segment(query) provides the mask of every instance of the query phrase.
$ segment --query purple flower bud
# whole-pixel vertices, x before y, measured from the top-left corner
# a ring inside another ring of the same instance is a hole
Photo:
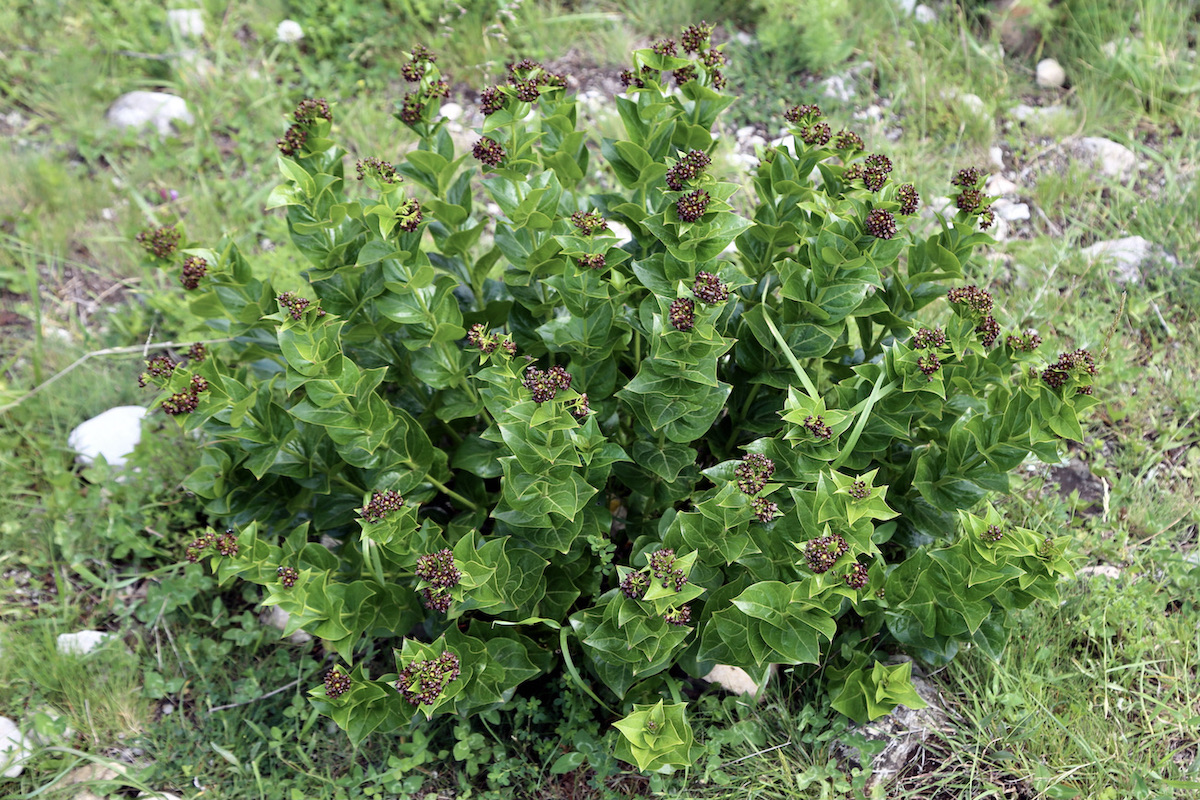
[[[892,239],[898,231],[894,215],[883,209],[875,209],[868,213],[864,223],[864,227],[867,233],[879,239]]]
[[[867,566],[857,562],[851,566],[850,570],[844,577],[844,581],[850,588],[861,589],[867,586],[869,578]]]
[[[394,686],[412,705],[433,704],[442,694],[448,684],[460,676],[460,660],[456,654],[448,651],[435,658],[413,662],[402,670]]]
[[[360,515],[365,521],[372,524],[380,522],[392,513],[398,510],[404,505],[405,501],[399,493],[393,490],[389,490],[381,492],[375,492],[366,506],[361,510]]]
[[[682,196],[676,203],[676,209],[679,219],[685,222],[695,222],[702,218],[706,211],[710,201],[710,195],[705,191],[697,189],[689,194]]]
[[[685,332],[693,330],[695,320],[695,303],[689,298],[678,298],[671,303],[668,316],[671,323],[676,329]]]
[[[204,258],[196,256],[189,256],[184,260],[180,277],[180,281],[183,287],[188,290],[195,290],[207,273],[207,269],[208,263]]]
[[[474,145],[472,150],[473,156],[484,164],[494,167],[499,165],[506,156],[506,152],[502,146],[491,138],[483,137]]]
[[[757,495],[764,487],[773,475],[775,471],[775,464],[771,459],[761,454],[753,453],[743,456],[742,460],[735,469],[735,475],[739,490],[748,495]]]
[[[280,566],[276,571],[282,586],[289,589],[294,587],[298,579],[299,575],[298,571],[294,568],[289,566]]]
[[[335,667],[326,673],[324,680],[326,696],[329,698],[336,698],[348,691],[351,687],[351,680],[349,676]]]
[[[809,566],[814,572],[819,574],[828,571],[840,557],[848,551],[848,545],[844,538],[837,533],[827,536],[818,537],[807,542],[805,549],[805,557]]]
[[[695,297],[708,305],[713,305],[726,301],[729,296],[729,288],[715,275],[701,270],[696,276],[693,287],[693,293]]]
[[[815,437],[821,439],[828,440],[832,438],[832,430],[825,422],[821,416],[816,416],[808,415],[802,425]]]

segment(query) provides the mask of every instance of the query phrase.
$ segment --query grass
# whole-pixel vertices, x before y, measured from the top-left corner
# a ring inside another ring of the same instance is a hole
[[[886,3],[849,0],[831,22],[848,48],[794,55],[732,42],[731,79],[743,88],[736,123],[761,122],[790,103],[819,101],[844,121],[874,103],[882,115],[854,122],[872,149],[886,151],[927,197],[964,163],[987,164],[989,147],[1002,146],[1021,201],[1041,211],[978,265],[975,277],[995,289],[1010,320],[1076,346],[1108,351],[1097,392],[1104,400],[1075,453],[1102,483],[1102,500],[1060,495],[1049,473],[1030,472],[1006,512],[1029,526],[1073,531],[1080,565],[1116,566],[1120,577],[1086,576],[1063,586],[1063,604],[1016,614],[1012,644],[997,663],[972,650],[935,676],[955,730],[927,741],[920,757],[877,797],[1188,798],[1200,789],[1197,579],[1200,379],[1200,288],[1189,269],[1200,257],[1200,95],[1195,36],[1200,5],[1159,0],[1035,3],[1044,38],[1028,52],[1002,52],[999,25],[950,5],[933,24],[921,25]],[[176,565],[191,530],[207,521],[179,486],[196,457],[164,428],[138,450],[131,479],[114,484],[101,466],[78,472],[64,443],[72,426],[111,405],[148,401],[135,388],[137,355],[93,358],[33,398],[0,414],[0,714],[36,726],[44,738],[22,777],[1,787],[6,796],[29,797],[91,757],[128,755],[143,786],[182,794],[256,798],[398,796],[429,788],[449,791],[467,780],[449,756],[460,735],[445,727],[435,743],[378,741],[352,753],[304,699],[326,664],[322,649],[278,643],[255,619],[255,595],[218,592],[197,568]],[[286,275],[300,268],[287,247],[283,220],[261,210],[274,179],[273,141],[291,104],[309,90],[337,98],[343,138],[362,152],[397,153],[406,146],[390,114],[403,89],[389,66],[417,28],[394,20],[365,39],[334,43],[322,62],[316,28],[301,48],[274,42],[274,25],[295,5],[206,3],[208,72],[146,55],[177,52],[160,3],[85,3],[8,4],[0,14],[0,323],[0,406],[8,405],[89,351],[195,334],[170,275],[143,264],[129,239],[145,226],[178,219],[195,242],[233,236],[266,272]],[[699,702],[699,731],[712,744],[691,773],[673,783],[610,776],[609,796],[816,798],[840,796],[865,786],[832,746],[844,723],[829,720],[802,686],[784,679],[761,706],[708,696]],[[428,34],[461,88],[480,86],[518,53],[616,69],[629,39],[643,41],[702,17],[754,32],[754,16],[709,0],[517,3],[510,18],[471,16]],[[544,752],[525,742],[522,755],[477,764],[474,780],[502,796],[569,797],[601,797],[580,774],[552,775]],[[134,88],[164,89],[188,98],[197,123],[167,140],[112,132],[101,123],[108,102]],[[1079,253],[1088,243],[1137,234],[1164,247],[1182,267],[1148,270],[1144,283],[1125,286]],[[1125,185],[1070,157],[1070,138],[1110,137],[1135,151],[1144,168]],[[118,629],[123,639],[86,658],[57,654],[56,635],[85,628]],[[844,107],[823,97],[819,80],[856,67],[855,98]],[[1066,90],[1037,88],[1033,68],[1041,57],[1056,57],[1069,74]],[[1011,117],[1018,103],[1067,109],[1055,122],[1021,124]],[[760,36],[796,23],[762,13]],[[967,94],[981,98],[984,114],[969,110]]]

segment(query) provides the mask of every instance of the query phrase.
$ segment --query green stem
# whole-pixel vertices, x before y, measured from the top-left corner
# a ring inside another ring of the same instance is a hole
[[[427,474],[423,479],[429,483],[441,493],[446,495],[471,511],[475,511],[479,510],[479,505],[468,499],[462,495],[452,490],[431,475]],[[412,469],[417,471],[418,467],[412,460],[405,460],[403,463]]]
[[[353,491],[360,496],[368,494],[366,490],[356,485],[340,475],[331,475],[332,480],[336,483],[345,487]]]
[[[846,461],[853,452],[869,418],[874,404],[896,388],[897,383],[884,384],[886,372],[881,371],[871,393],[862,405],[862,409],[850,436],[839,455],[831,465],[832,469],[836,470]]]
[[[814,400],[818,399],[818,391],[802,366],[796,358],[790,347],[773,322],[765,307],[764,308],[763,318],[772,335],[780,346],[786,359],[803,385],[806,392],[810,398]]]

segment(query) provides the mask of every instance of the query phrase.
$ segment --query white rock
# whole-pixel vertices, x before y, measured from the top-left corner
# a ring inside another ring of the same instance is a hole
[[[755,133],[755,126],[744,126],[737,129],[735,133],[735,138],[740,142],[746,139]]]
[[[960,95],[958,99],[962,107],[973,116],[977,118],[985,118],[989,116],[983,99],[977,95],[970,93]]]
[[[179,796],[168,792],[155,792],[153,793],[141,792],[136,796],[138,800],[144,798],[147,800],[180,800]]]
[[[174,34],[182,38],[201,38],[205,33],[204,9],[173,9],[167,11],[167,18],[168,26]]]
[[[270,606],[260,614],[260,622],[265,625],[276,628],[282,632],[286,629],[290,620],[290,615],[278,606]],[[312,641],[312,636],[303,630],[299,630],[289,635],[288,640],[295,645],[305,644]]]
[[[998,197],[1012,194],[1017,191],[1017,185],[1010,180],[999,174],[993,174],[988,177],[984,187],[984,193],[989,196],[994,196]]]
[[[163,137],[173,133],[173,123],[181,122],[187,125],[193,124],[194,118],[183,99],[177,96],[161,92],[133,91],[123,95],[108,109],[107,118],[110,123],[120,128],[139,128],[152,124]]]
[[[734,153],[729,156],[729,162],[736,168],[743,171],[755,169],[760,161],[754,153]]]
[[[1046,88],[1060,88],[1066,83],[1066,74],[1064,69],[1054,58],[1045,58],[1038,63],[1036,69],[1036,82],[1039,87]]]
[[[1001,216],[997,215],[994,220],[992,226],[985,232],[998,242],[1006,241],[1009,237],[1010,233],[1010,223]]]
[[[1046,107],[1035,107],[1024,104],[1019,104],[1011,110],[1011,116],[1019,122],[1047,126],[1060,121],[1067,121],[1073,116],[1070,110],[1060,105],[1054,105]]]
[[[916,22],[923,24],[931,24],[937,20],[937,14],[933,9],[928,6],[923,4],[918,4],[913,11],[913,17]]]
[[[1003,149],[997,146],[989,147],[989,157],[990,163],[998,169],[1003,170],[1005,166]]]
[[[23,760],[30,756],[26,738],[22,735],[16,723],[5,717],[0,717],[0,768],[5,769],[0,775],[7,778],[14,778],[19,776],[24,770]]]
[[[101,454],[110,466],[120,468],[124,466],[128,455],[132,453],[141,438],[142,420],[148,413],[148,409],[141,406],[119,406],[110,409],[80,424],[68,435],[68,445],[78,454],[77,461],[90,466]]]
[[[1086,577],[1099,576],[1108,579],[1114,580],[1121,577],[1122,571],[1117,567],[1109,565],[1084,566],[1075,572],[1080,577]]]
[[[70,655],[84,655],[94,650],[110,638],[117,638],[111,633],[91,630],[60,634],[57,638],[57,649],[60,653]]]
[[[896,4],[899,10],[906,15],[911,15],[914,13],[916,5],[916,0],[897,0]]]
[[[853,81],[846,76],[840,75],[834,75],[821,82],[824,96],[843,102],[850,102],[854,97]]]
[[[761,701],[765,697],[762,693],[774,672],[774,666],[769,671],[761,686],[742,668],[718,664],[706,675],[701,679],[707,682],[716,684],[730,693],[741,695],[749,695]]]
[[[633,240],[632,233],[628,227],[622,223],[609,219],[608,224],[609,230],[618,238],[618,247],[622,247]]]
[[[1025,203],[1016,203],[1003,199],[999,199],[993,204],[993,208],[997,216],[1006,221],[1011,222],[1029,220],[1031,216],[1029,206]]]
[[[463,108],[460,104],[453,102],[448,102],[441,106],[441,115],[451,121],[457,121],[461,119],[464,112]]]
[[[756,42],[756,38],[751,34],[745,31],[738,30],[733,35],[733,39],[743,46],[749,47]]]
[[[1169,267],[1178,267],[1178,260],[1161,247],[1139,236],[1133,236],[1098,242],[1082,250],[1083,256],[1090,260],[1110,263],[1113,268],[1113,278],[1120,284],[1141,282],[1143,269],[1151,269],[1158,265],[1165,265]]]
[[[1132,45],[1133,41],[1130,37],[1125,37],[1120,40],[1113,40],[1105,43],[1101,48],[1102,53],[1109,58],[1114,58],[1118,53],[1127,49]]]
[[[303,30],[299,23],[289,19],[285,19],[278,24],[276,31],[276,37],[279,42],[289,44],[300,41],[304,36]]]
[[[1137,157],[1130,149],[1114,141],[1100,137],[1086,137],[1078,141],[1077,151],[1082,157],[1089,158],[1100,167],[1101,172],[1107,176],[1127,180],[1137,168]]]
[[[856,731],[870,739],[885,742],[884,748],[873,757],[870,765],[868,787],[884,784],[903,770],[909,767],[913,758],[924,741],[932,737],[940,738],[953,730],[936,688],[925,680],[914,675],[912,681],[918,695],[928,704],[926,708],[914,710],[902,705],[887,716],[858,727]],[[838,750],[858,761],[857,751],[839,743]]]

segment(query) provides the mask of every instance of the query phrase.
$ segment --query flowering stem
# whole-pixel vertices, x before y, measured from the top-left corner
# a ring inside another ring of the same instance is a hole
[[[786,358],[803,385],[806,392],[811,399],[818,400],[818,391],[807,374],[796,358],[790,347],[777,328],[764,308],[763,318],[771,333],[780,346]]]
[[[427,474],[422,479],[429,483],[441,493],[446,495],[471,511],[476,511],[480,508],[477,504],[458,493],[450,489],[431,475]],[[411,459],[407,459],[403,463],[412,469],[417,471],[418,467]]]
[[[840,455],[831,463],[831,468],[836,470],[845,462],[854,451],[855,446],[862,433],[869,418],[874,404],[897,388],[897,384],[893,382],[885,385],[886,371],[881,371],[867,399],[861,404],[862,409],[847,441],[843,446]]]

